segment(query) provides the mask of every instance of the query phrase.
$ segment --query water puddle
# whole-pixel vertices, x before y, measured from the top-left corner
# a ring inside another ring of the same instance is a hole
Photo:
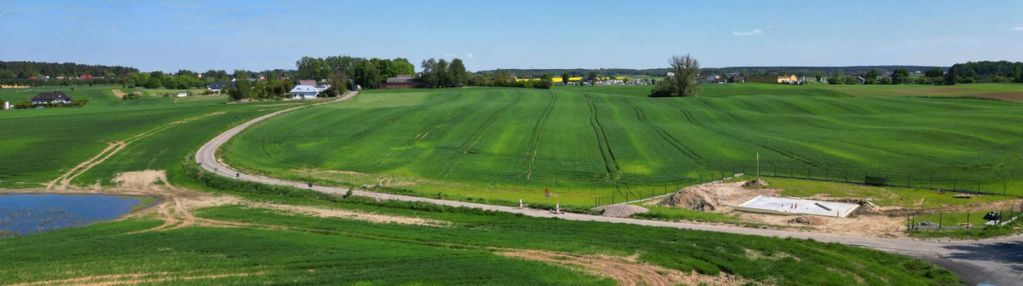
[[[49,194],[6,194],[0,196],[0,237],[19,235],[84,225],[95,222],[115,219],[130,212],[141,201],[137,198],[106,195],[71,195]]]

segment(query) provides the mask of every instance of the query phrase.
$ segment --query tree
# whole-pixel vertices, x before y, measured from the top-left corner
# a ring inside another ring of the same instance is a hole
[[[414,75],[415,73],[414,66],[408,59],[404,58],[396,58],[390,61],[389,70],[394,76],[401,75]]]
[[[864,75],[865,80],[864,84],[872,84],[876,83],[879,76],[880,76],[880,72],[876,69],[872,69]]]
[[[308,79],[319,80],[327,78],[332,72],[325,60],[318,58],[304,57],[296,62],[297,69],[296,76],[300,79]]]
[[[568,84],[570,79],[570,75],[566,72],[561,75],[562,83],[566,85]]]
[[[908,82],[909,80],[909,72],[907,69],[903,68],[899,68],[899,69],[894,70],[891,77],[891,83],[894,84],[904,84]]]
[[[449,68],[450,80],[449,86],[453,87],[457,87],[464,86],[468,79],[468,74],[462,60],[458,58],[456,58],[451,61]],[[547,76],[548,78],[551,76]]]
[[[331,87],[325,91],[326,96],[331,97],[335,97],[342,96],[346,92],[348,79],[347,76],[341,73],[333,75],[330,79],[330,83]]]
[[[252,91],[251,87],[251,83],[247,80],[237,80],[232,88],[227,91],[229,98],[236,101],[252,97],[251,96]]]
[[[674,82],[671,86],[675,89],[672,93],[673,96],[684,97],[697,96],[697,79],[700,67],[698,60],[688,54],[683,56],[673,56],[669,63],[671,69],[674,74],[674,76],[668,78]]]
[[[353,77],[356,83],[364,88],[375,88],[385,79],[374,63],[370,61],[361,61],[356,65]]]
[[[943,74],[944,76],[944,71],[940,68],[934,67],[936,68],[931,68],[925,71],[924,75],[933,83],[936,84],[940,84],[942,80]]]
[[[540,81],[533,86],[534,88],[548,89],[552,88],[553,84],[552,76],[548,74],[543,74],[541,77]]]

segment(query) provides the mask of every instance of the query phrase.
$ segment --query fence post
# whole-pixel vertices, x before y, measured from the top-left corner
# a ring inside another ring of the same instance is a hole
[[[972,226],[970,223],[970,213],[971,212],[967,211],[966,216],[966,223],[969,227],[973,227]]]
[[[938,229],[942,229],[943,221],[943,213],[939,213],[939,220]]]

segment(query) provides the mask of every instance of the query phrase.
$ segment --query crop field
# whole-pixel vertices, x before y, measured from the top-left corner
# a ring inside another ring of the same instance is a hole
[[[73,99],[88,99],[90,103],[80,108],[58,108],[4,111],[0,113],[0,163],[0,188],[31,188],[42,187],[68,170],[99,153],[113,143],[131,141],[102,163],[76,177],[73,182],[79,185],[108,184],[117,172],[153,169],[164,169],[170,166],[178,166],[183,157],[217,133],[245,120],[281,107],[281,104],[224,104],[225,97],[168,98],[145,96],[137,100],[127,101],[116,98],[111,92],[116,87],[99,86],[93,87],[62,88]],[[55,87],[28,89],[0,90],[0,98],[15,101],[25,100],[39,92],[60,89]]]
[[[637,267],[659,269],[657,273],[627,275],[655,277],[674,272],[697,275],[704,278],[724,276],[778,285],[844,285],[855,284],[955,285],[958,279],[948,271],[917,260],[860,248],[802,240],[766,238],[625,225],[530,218],[508,214],[414,204],[360,200],[316,201],[252,193],[263,200],[278,200],[385,215],[405,216],[448,222],[446,227],[374,223],[349,219],[321,218],[231,205],[197,210],[196,216],[203,219],[241,224],[240,228],[203,226],[149,232],[161,222],[141,217],[82,228],[0,240],[0,284],[74,279],[98,283],[127,279],[150,283],[185,284],[249,284],[253,283],[292,284],[395,284],[610,285],[616,282],[579,267],[566,267],[556,263],[590,259],[597,263],[615,263],[600,271]],[[507,253],[552,253],[554,260],[546,262],[514,257]]]
[[[423,195],[511,202],[521,199],[535,203],[546,203],[543,190],[549,187],[554,194],[549,203],[585,205],[645,197],[734,172],[752,172],[756,152],[761,156],[764,173],[807,173],[852,177],[881,174],[895,181],[926,182],[935,187],[982,190],[1023,196],[1023,124],[1023,114],[1018,104],[1001,101],[954,97],[870,96],[812,86],[785,86],[758,84],[705,85],[699,98],[649,98],[642,96],[648,87],[570,87],[545,90],[486,88],[369,91],[346,103],[320,106],[284,115],[252,127],[227,144],[220,155],[232,165],[265,174],[328,184],[377,185]],[[870,91],[879,96],[897,88],[885,87]],[[997,85],[997,89],[1023,89],[1021,85]]]
[[[1015,83],[995,83],[993,84],[963,84],[955,86],[902,85],[830,85],[826,88],[858,96],[908,96],[931,97],[971,97],[1001,100],[1016,102],[1023,102],[1023,87]]]

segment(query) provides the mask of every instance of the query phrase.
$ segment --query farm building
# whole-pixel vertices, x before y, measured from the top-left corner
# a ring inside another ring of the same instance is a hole
[[[215,93],[219,93],[223,91],[223,90],[227,88],[227,83],[216,82],[215,83],[211,83],[207,88],[208,91]]]
[[[54,91],[52,92],[46,92],[40,93],[32,97],[31,100],[33,105],[40,105],[63,104],[71,104],[72,99],[61,91]]]
[[[313,86],[317,86],[317,82],[314,80],[299,80],[297,85]]]
[[[296,85],[290,92],[294,99],[313,99],[317,97],[321,90],[317,89],[317,87],[312,85]]]
[[[411,75],[399,75],[395,77],[387,78],[384,83],[380,84],[379,88],[383,89],[406,88],[413,88],[417,86]]]
[[[2,106],[0,106],[0,110],[8,110],[12,108],[12,107],[9,101],[3,101],[2,104]]]

